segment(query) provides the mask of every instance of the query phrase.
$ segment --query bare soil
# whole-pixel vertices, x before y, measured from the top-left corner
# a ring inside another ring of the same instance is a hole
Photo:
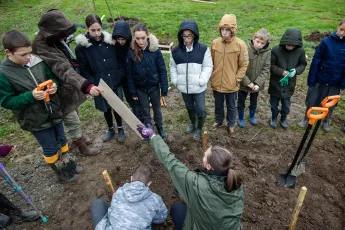
[[[304,37],[305,40],[311,42],[320,42],[326,37],[330,36],[332,34],[329,32],[325,32],[323,33],[317,30],[315,31],[314,31],[310,34]]]
[[[333,140],[330,135],[320,131],[315,140],[306,161],[306,173],[297,177],[297,188],[293,190],[277,186],[278,175],[285,172],[305,131],[296,127],[296,123],[303,117],[305,90],[299,89],[292,99],[292,111],[288,118],[290,127],[286,130],[279,128],[272,130],[268,125],[270,114],[267,90],[259,95],[258,123],[257,127],[251,126],[247,120],[247,127],[242,129],[237,128],[235,135],[228,137],[225,127],[214,131],[208,130],[208,145],[219,145],[230,149],[236,158],[234,165],[244,175],[245,208],[242,220],[245,229],[258,230],[272,230],[286,229],[301,186],[306,186],[308,190],[298,222],[297,229],[302,230],[345,230],[345,146]],[[179,199],[169,178],[161,165],[152,155],[150,145],[142,143],[132,130],[126,127],[127,137],[125,144],[118,144],[115,139],[106,144],[101,141],[106,126],[103,120],[96,119],[83,125],[85,132],[92,139],[94,144],[102,148],[100,155],[92,157],[78,156],[78,161],[85,171],[75,184],[62,184],[58,182],[51,169],[46,166],[41,155],[41,150],[33,140],[28,143],[11,136],[7,140],[9,144],[16,144],[15,148],[6,160],[9,171],[28,194],[36,205],[48,218],[48,222],[44,224],[40,222],[13,224],[7,230],[22,229],[33,230],[42,229],[81,229],[85,230],[92,229],[90,210],[91,202],[99,197],[109,200],[101,172],[107,168],[116,188],[129,181],[132,172],[140,164],[150,164],[154,171],[154,179],[150,189],[162,196],[168,208]],[[192,169],[198,168],[201,164],[203,153],[202,141],[193,141],[192,136],[185,134],[184,130],[188,123],[186,112],[179,92],[174,88],[167,99],[168,107],[163,108],[165,127],[169,134],[167,142],[171,150],[178,158]],[[213,122],[213,100],[212,93],[209,89],[207,96],[208,117],[205,130],[209,129]],[[24,206],[24,202],[5,184],[0,184],[1,191],[18,204]],[[339,129],[342,124],[340,118],[335,114],[332,126],[334,130]],[[174,229],[170,218],[158,229]]]
[[[115,22],[115,23],[120,20],[123,20],[127,22],[130,26],[131,27],[132,27],[141,21],[139,20],[141,19],[124,16],[121,16],[121,18],[117,17],[118,18],[114,18]],[[108,22],[113,23],[113,19],[112,18],[108,18],[107,21]]]

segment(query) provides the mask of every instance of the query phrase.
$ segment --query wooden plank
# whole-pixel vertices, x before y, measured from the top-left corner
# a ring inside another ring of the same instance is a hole
[[[115,191],[113,186],[109,175],[107,171],[108,170],[104,170],[102,173],[104,179],[106,183],[109,193],[113,194]]]
[[[294,210],[292,214],[291,221],[288,230],[295,230],[296,228],[297,221],[298,217],[299,214],[305,197],[307,190],[307,188],[303,186],[304,187],[301,187],[299,195],[297,200],[296,203]]]
[[[132,112],[121,100],[105,82],[101,79],[98,86],[103,92],[101,92],[102,96],[106,99],[108,103],[125,121],[138,136],[142,139],[143,139],[140,134],[137,130],[137,126],[139,125],[143,125],[140,121]]]

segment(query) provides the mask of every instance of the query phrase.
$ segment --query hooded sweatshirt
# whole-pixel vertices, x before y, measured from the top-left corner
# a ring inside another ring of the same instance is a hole
[[[296,77],[303,73],[306,67],[307,63],[304,50],[302,46],[302,34],[300,30],[293,28],[288,28],[282,37],[279,46],[273,47],[271,55],[271,60],[270,79],[268,92],[269,94],[282,99],[288,98],[292,96],[294,92],[296,84]],[[281,86],[279,81],[284,77],[283,74],[284,71],[289,71],[294,68],[296,71],[296,76],[289,79],[288,86]],[[292,50],[287,50],[285,45],[293,45],[296,47]]]
[[[234,14],[225,14],[222,18],[219,24],[219,32],[221,32],[221,28],[224,27],[230,28],[231,32],[231,37],[224,39],[222,36],[214,40],[211,47],[211,53],[214,67],[212,75],[210,80],[212,89],[218,92],[225,93],[238,92],[240,85],[240,83],[246,72],[248,65],[248,50],[246,44],[240,39],[236,37],[237,30],[237,26],[236,17]]]
[[[198,26],[195,21],[191,20],[186,20],[181,23],[180,28],[178,33],[178,37],[179,45],[173,48],[170,57],[170,66],[171,80],[172,84],[176,86],[180,92],[187,94],[197,94],[205,91],[207,87],[207,84],[212,73],[213,67],[212,60],[209,48],[205,45],[199,42],[199,35]],[[194,35],[193,44],[192,46],[193,48],[191,52],[187,52],[182,36],[181,36],[184,30],[188,30],[192,31]]]
[[[68,53],[65,47],[61,44],[60,40],[65,38],[75,32],[76,28],[60,10],[52,9],[47,12],[42,16],[38,25],[39,31],[32,44],[33,53],[41,57],[56,76],[59,82],[60,87],[59,88],[58,93],[64,114],[77,110],[80,104],[86,100],[86,96],[82,93],[87,93],[86,90],[92,83],[84,78],[75,71],[74,66],[76,62]]]
[[[143,183],[139,181],[135,181],[130,183],[126,183],[115,192],[112,198],[111,205],[108,210],[108,212],[96,226],[95,230],[147,230],[151,229],[151,223],[158,224],[164,222],[168,215],[168,211],[160,196],[150,191],[148,187]]]

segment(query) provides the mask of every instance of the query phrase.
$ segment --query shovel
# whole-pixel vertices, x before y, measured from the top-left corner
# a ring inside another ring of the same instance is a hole
[[[328,108],[315,107],[311,107],[308,111],[307,114],[308,119],[309,117],[309,121],[308,126],[301,141],[297,151],[292,162],[287,171],[286,174],[280,174],[278,180],[278,184],[289,188],[295,188],[296,184],[296,176],[291,174],[291,173],[295,166],[305,143],[309,135],[310,131],[317,120],[321,120],[325,118],[327,116],[328,112]],[[318,114],[312,114],[312,112],[322,112]]]
[[[309,150],[319,128],[321,124],[322,120],[318,120],[314,128],[311,136],[308,142],[303,154],[298,160],[295,167],[294,168],[291,173],[293,175],[297,176],[303,173],[305,173],[305,162],[303,162],[303,160],[306,156]],[[324,99],[321,103],[322,107],[325,108],[330,108],[337,104],[340,98],[340,95],[336,95],[332,96],[329,96]]]

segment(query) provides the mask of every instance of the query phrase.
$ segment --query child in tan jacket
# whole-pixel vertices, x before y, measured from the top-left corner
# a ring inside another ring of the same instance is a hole
[[[233,14],[225,14],[222,18],[219,24],[219,31],[221,36],[213,41],[211,48],[211,53],[214,67],[212,75],[210,79],[215,101],[215,118],[216,122],[214,123],[213,128],[215,130],[222,125],[224,118],[224,97],[227,105],[227,129],[229,133],[233,133],[236,122],[236,105],[237,91],[239,90],[240,84],[246,72],[248,64],[248,49],[246,44],[240,39],[236,37],[237,27],[236,16]]]

